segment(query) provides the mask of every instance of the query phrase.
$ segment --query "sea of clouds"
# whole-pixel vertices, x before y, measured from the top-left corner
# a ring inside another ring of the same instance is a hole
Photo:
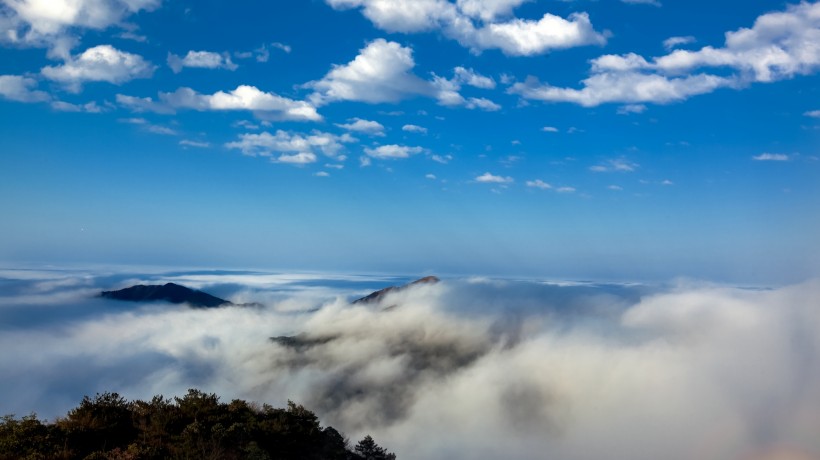
[[[0,270],[0,412],[54,418],[96,392],[115,391],[129,398],[182,395],[190,387],[216,393],[224,399],[240,398],[282,406],[289,398],[317,412],[322,421],[356,440],[368,433],[403,459],[703,459],[780,460],[820,458],[820,281],[767,289],[733,287],[688,281],[659,285],[579,283],[460,278],[392,293],[377,304],[354,304],[350,301],[377,289],[410,281],[400,277],[242,272],[178,272],[126,273],[121,271],[35,270]],[[99,298],[99,291],[172,281],[240,303],[257,302],[265,306],[195,309],[182,305],[120,302]],[[270,339],[282,336],[296,337],[289,343]]]

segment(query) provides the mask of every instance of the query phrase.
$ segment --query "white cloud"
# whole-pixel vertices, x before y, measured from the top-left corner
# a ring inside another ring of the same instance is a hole
[[[365,148],[364,151],[368,156],[379,159],[394,159],[407,158],[415,154],[424,153],[425,149],[418,147],[403,146],[401,145],[391,144],[389,145],[383,145],[376,148]]]
[[[638,114],[642,113],[647,109],[646,105],[642,104],[629,104],[621,106],[617,109],[617,113],[620,115]]]
[[[494,87],[494,82],[486,77],[481,76],[469,70],[457,66],[454,70],[454,76],[451,80],[434,74],[431,84],[435,89],[435,96],[438,100],[440,105],[452,107],[462,106],[468,109],[479,109],[487,111],[497,111],[502,107],[489,99],[472,97],[466,98],[460,94],[463,84],[467,84],[478,88],[487,88]]]
[[[620,186],[616,185],[610,185],[607,188],[610,190],[617,191],[621,191],[624,189]]]
[[[496,87],[496,83],[492,78],[484,76],[475,72],[473,69],[467,69],[463,67],[456,67],[454,70],[454,79],[461,84],[483,89],[493,89]]]
[[[426,128],[416,125],[411,124],[407,124],[402,127],[402,131],[409,132],[422,134],[426,134],[428,130]]]
[[[551,189],[552,187],[550,184],[545,182],[540,179],[536,179],[536,180],[527,181],[526,184],[527,187],[536,188],[543,189],[541,190]]]
[[[573,187],[565,186],[555,189],[559,193],[573,193],[577,190]]]
[[[711,92],[718,88],[732,85],[734,80],[713,75],[701,74],[677,78],[670,78],[662,75],[631,72],[606,72],[593,75],[582,82],[583,89],[553,87],[546,84],[542,84],[535,79],[529,79],[523,83],[517,83],[511,87],[510,92],[521,95],[523,98],[554,102],[570,102],[589,107],[612,102],[636,104],[641,103],[667,103],[683,100],[692,96]]]
[[[508,176],[506,177],[494,175],[486,171],[485,173],[475,178],[475,181],[481,183],[485,183],[506,184],[514,182],[513,178]]]
[[[541,130],[542,132],[546,132],[555,133],[559,132],[558,128],[551,126],[544,126]]]
[[[156,67],[138,55],[119,50],[109,45],[100,45],[88,49],[78,56],[71,57],[62,65],[45,67],[40,71],[46,78],[63,83],[70,89],[78,91],[84,82],[93,81],[91,82],[102,81],[114,84],[120,84],[138,78],[147,78],[152,75]]]
[[[147,125],[145,128],[146,131],[156,134],[165,135],[169,135],[174,136],[178,134],[175,130],[164,126],[156,125]]]
[[[789,161],[789,156],[784,154],[763,153],[752,157],[753,160],[758,161]]]
[[[312,152],[301,152],[293,154],[283,154],[276,158],[270,161],[294,165],[304,165],[316,162],[318,157]]]
[[[149,97],[141,98],[120,94],[116,94],[116,103],[137,113],[146,112],[153,112],[166,114],[173,113],[174,109],[165,104],[155,101]]]
[[[315,173],[314,172],[314,176],[319,177],[329,177],[330,175],[328,172],[324,171],[319,171]]]
[[[159,97],[161,102],[154,101],[150,98],[137,98],[129,96],[117,95],[118,103],[139,111],[171,112],[177,109],[190,109],[199,111],[244,110],[252,111],[259,117],[274,119],[301,121],[318,121],[322,120],[315,107],[308,102],[289,99],[273,93],[264,92],[253,86],[241,85],[229,92],[219,91],[211,95],[199,93],[190,88],[180,88],[172,93],[160,93]]]
[[[804,113],[804,116],[815,118],[820,118],[820,110],[811,110],[813,111],[808,111]]]
[[[239,140],[225,144],[227,148],[241,150],[245,155],[270,157],[277,153],[284,153],[288,154],[279,157],[278,161],[287,163],[306,162],[316,162],[316,156],[314,152],[318,152],[328,157],[337,158],[344,149],[344,143],[354,142],[356,140],[348,135],[339,136],[319,131],[314,131],[307,135],[279,130],[274,134],[264,132],[257,134],[250,133],[240,135]]]
[[[695,36],[673,36],[663,41],[663,45],[667,50],[671,50],[680,46],[690,44],[696,42]]]
[[[358,101],[372,103],[395,102],[418,95],[431,95],[432,91],[430,84],[411,73],[415,65],[411,49],[394,42],[389,42],[383,39],[376,39],[365,46],[353,60],[347,64],[336,66],[320,80],[308,83],[304,86],[316,90],[309,98],[316,106],[335,101]]]
[[[653,6],[660,7],[661,5],[660,1],[656,0],[620,0],[623,2],[629,4],[644,4]]]
[[[372,161],[370,157],[366,156],[362,156],[359,158],[360,166],[361,167],[367,167],[371,165]]]
[[[65,112],[73,112],[96,113],[101,113],[106,110],[94,101],[83,104],[74,104],[63,101],[51,101],[51,107],[55,110]]]
[[[218,54],[220,53],[205,51],[195,51],[191,50],[183,57],[168,52],[167,63],[174,73],[180,73],[184,67],[193,68],[198,68],[235,70],[239,67],[231,60],[229,53]]]
[[[149,11],[161,5],[161,0],[1,0],[0,5],[0,27],[5,33],[0,35],[0,42],[7,41],[20,45],[50,47],[50,56],[68,58],[70,49],[77,43],[78,39],[71,31],[80,28],[87,28],[101,30],[118,24],[129,15],[144,10]]]
[[[487,49],[499,49],[507,55],[529,55],[540,54],[553,50],[585,45],[605,43],[605,36],[594,30],[586,13],[574,13],[566,19],[547,13],[539,20],[507,18],[525,0],[459,0],[455,3],[445,0],[326,0],[328,4],[337,9],[361,8],[364,15],[379,28],[386,31],[410,33],[437,30],[477,53]]]
[[[209,148],[211,144],[209,142],[201,141],[197,141],[184,139],[179,142],[180,146],[186,147],[205,148]]]
[[[741,88],[751,82],[770,82],[815,73],[820,65],[820,56],[816,45],[820,40],[820,2],[804,3],[788,6],[784,12],[769,13],[759,16],[752,27],[726,33],[725,45],[721,48],[707,46],[697,51],[677,50],[649,61],[633,53],[601,56],[591,62],[591,76],[583,81],[581,89],[557,87],[541,83],[532,78],[512,86],[509,91],[525,98],[555,102],[570,102],[586,106],[595,106],[610,102],[631,104],[650,103],[666,103],[683,100],[692,96],[711,92],[719,88]],[[695,73],[700,68],[729,69],[728,73]]]
[[[381,123],[374,121],[357,118],[349,119],[349,122],[345,124],[337,124],[335,125],[349,131],[362,133],[373,136],[378,136],[382,137],[386,135],[384,132],[385,128]]]
[[[590,170],[596,172],[634,172],[639,166],[638,164],[622,158],[617,159],[611,159],[601,164],[590,167]]]
[[[431,180],[435,180],[438,178],[433,174],[429,174],[429,173],[425,175],[425,178]]]
[[[4,5],[13,11],[17,16],[28,24],[32,31],[42,34],[56,34],[68,27],[83,27],[95,29],[102,29],[117,23],[127,15],[142,10],[150,10],[160,5],[160,0],[3,0]]]
[[[37,86],[37,81],[31,78],[15,75],[0,75],[0,96],[7,99],[19,102],[40,102],[49,100],[50,96],[45,92],[33,89]]]
[[[448,154],[443,156],[441,155],[435,154],[431,156],[431,159],[436,162],[442,164],[448,164],[453,158],[453,156]]]
[[[470,97],[466,101],[464,106],[469,109],[473,109],[477,108],[486,111],[497,111],[501,109],[500,105],[488,99],[484,98],[480,98]]]
[[[465,46],[476,52],[488,49],[500,49],[503,53],[513,56],[525,56],[541,54],[554,49],[563,49],[587,45],[603,45],[606,41],[605,36],[595,31],[586,13],[572,13],[568,19],[547,13],[539,20],[514,19],[503,23],[491,23],[478,28],[471,21],[462,19],[454,22],[448,26],[447,33]]]

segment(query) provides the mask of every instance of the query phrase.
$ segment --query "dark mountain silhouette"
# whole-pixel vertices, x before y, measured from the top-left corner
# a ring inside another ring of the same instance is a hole
[[[424,284],[435,284],[441,280],[435,276],[427,276],[422,278],[401,286],[392,286],[374,292],[364,297],[358,299],[352,302],[353,304],[362,303],[375,303],[379,302],[389,293],[401,291],[415,285]]]
[[[168,283],[164,285],[137,285],[123,289],[114,291],[102,291],[101,297],[125,301],[143,302],[150,301],[165,301],[176,304],[185,303],[195,307],[208,308],[234,305],[232,302],[213,296],[204,292],[192,289],[173,283]]]

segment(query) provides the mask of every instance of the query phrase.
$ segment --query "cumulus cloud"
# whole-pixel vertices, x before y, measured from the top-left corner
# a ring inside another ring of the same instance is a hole
[[[211,144],[205,141],[198,141],[192,140],[184,139],[179,141],[179,145],[184,147],[205,148],[209,148]]]
[[[344,149],[344,143],[356,142],[356,139],[346,134],[341,136],[315,130],[308,134],[279,130],[274,134],[265,131],[258,134],[251,133],[239,135],[239,140],[224,144],[229,149],[241,150],[244,155],[269,157],[278,162],[294,164],[303,164],[317,162],[317,152],[331,158],[340,158],[340,154]]]
[[[815,118],[820,118],[820,110],[811,110],[813,111],[808,111],[804,113],[804,116]]]
[[[375,121],[358,118],[349,119],[347,124],[337,124],[335,125],[349,131],[357,132],[373,136],[377,136],[381,137],[386,136],[384,132],[385,128],[381,123]]]
[[[785,154],[769,153],[763,153],[752,157],[753,160],[758,161],[789,161],[789,156]]]
[[[426,134],[428,130],[424,127],[416,125],[410,124],[405,124],[402,128],[403,131],[407,132],[423,134]]]
[[[485,173],[475,178],[475,181],[481,183],[506,184],[514,182],[513,178],[508,176],[507,177],[494,175],[486,171]]]
[[[50,96],[46,93],[42,91],[34,89],[38,85],[37,81],[32,78],[16,75],[0,75],[0,96],[13,101],[22,102],[40,102],[49,100]]]
[[[265,92],[254,86],[246,85],[241,85],[229,92],[219,91],[213,94],[202,94],[190,88],[182,87],[171,93],[159,93],[159,100],[155,101],[151,98],[140,98],[124,95],[117,95],[117,102],[136,111],[149,111],[161,113],[171,113],[179,109],[187,109],[201,111],[221,111],[244,110],[253,112],[257,117],[268,120],[319,121],[323,119],[315,107],[306,101],[298,101],[283,97],[271,92]]]
[[[558,128],[551,126],[546,126],[542,127],[541,131],[546,132],[555,133],[559,132]]]
[[[0,296],[0,363],[5,372],[0,384],[0,405],[7,411],[52,417],[77,404],[83,394],[115,390],[129,398],[180,395],[193,386],[229,399],[240,398],[280,405],[291,399],[316,410],[321,419],[356,440],[368,432],[401,457],[436,459],[626,458],[637,460],[711,458],[753,459],[814,458],[820,447],[815,431],[820,421],[820,313],[813,302],[820,294],[818,282],[773,289],[744,289],[687,282],[664,287],[576,283],[516,282],[477,278],[445,281],[390,294],[377,304],[351,304],[347,301],[392,281],[357,279],[343,282],[296,276],[268,281],[266,275],[210,276],[196,286],[238,302],[261,301],[265,307],[197,310],[164,304],[119,304],[93,297],[104,277],[59,275],[16,278]],[[291,341],[270,341],[277,336],[294,337]],[[158,274],[153,282],[173,280]]]
[[[388,145],[382,145],[375,148],[365,148],[364,151],[368,156],[379,159],[398,159],[407,158],[413,155],[426,152],[425,148],[414,146],[407,146],[392,144]]]
[[[174,73],[180,73],[184,67],[193,68],[198,68],[235,70],[239,67],[231,60],[229,53],[219,53],[207,51],[195,51],[191,50],[183,58],[170,52],[167,58],[167,63]]]
[[[69,58],[64,64],[57,66],[46,66],[41,71],[42,75],[49,79],[62,83],[72,90],[78,91],[84,82],[106,82],[114,84],[120,84],[138,78],[147,78],[152,75],[156,67],[138,55],[119,50],[109,45],[99,45],[88,49],[79,55]]]
[[[643,113],[647,109],[646,105],[642,104],[629,104],[621,106],[616,110],[619,115],[623,115],[638,114]]]
[[[536,188],[544,190],[548,189],[552,189],[552,186],[548,183],[545,182],[540,179],[536,179],[536,180],[527,181],[526,184],[527,187]]]
[[[741,88],[753,82],[771,82],[815,73],[820,65],[820,55],[815,46],[820,38],[820,3],[804,3],[788,6],[785,11],[768,13],[759,16],[752,27],[726,33],[725,46],[718,48],[707,46],[695,51],[675,50],[666,55],[649,60],[634,53],[601,56],[591,62],[591,76],[583,81],[580,89],[559,87],[542,83],[533,77],[512,86],[509,91],[525,98],[553,102],[570,102],[586,106],[593,106],[613,102],[630,104],[653,103],[668,103],[683,100],[693,96],[712,92],[720,88]],[[707,73],[699,69],[712,69]]]
[[[496,111],[501,109],[501,106],[486,98],[470,97],[466,98],[460,93],[463,85],[467,85],[483,89],[491,89],[495,87],[495,82],[490,78],[477,74],[473,70],[460,67],[455,67],[453,78],[449,79],[434,74],[431,84],[435,91],[435,95],[440,105],[452,107],[460,106],[469,109],[479,109],[487,111]]]
[[[411,97],[421,95],[430,95],[432,90],[429,83],[411,73],[415,65],[411,49],[394,42],[389,42],[383,39],[376,39],[365,46],[353,60],[347,64],[336,66],[320,80],[308,83],[306,87],[315,89],[310,99],[316,106],[335,101],[358,101],[370,103],[396,102]]]
[[[362,14],[380,29],[390,32],[412,33],[437,30],[477,53],[487,49],[499,49],[507,55],[529,55],[540,54],[553,50],[585,45],[606,43],[605,36],[594,29],[586,13],[575,13],[566,18],[546,13],[539,20],[510,17],[514,9],[526,0],[459,0],[454,3],[446,0],[325,0],[335,9],[361,8]]]
[[[84,28],[101,30],[118,24],[129,15],[143,10],[148,11],[155,9],[161,4],[161,0],[1,0],[0,5],[0,20],[6,23],[1,25],[6,32],[0,36],[0,41],[9,41],[16,44],[49,47],[51,55],[66,58],[70,49],[75,45],[77,39],[70,34],[70,30]]]
[[[671,50],[680,46],[690,44],[696,42],[695,36],[673,36],[663,41],[663,45],[667,50]]]

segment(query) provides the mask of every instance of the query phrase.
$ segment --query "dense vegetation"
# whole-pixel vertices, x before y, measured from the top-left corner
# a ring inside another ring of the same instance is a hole
[[[330,426],[322,428],[316,415],[302,406],[289,402],[287,409],[277,409],[267,405],[259,407],[241,400],[222,403],[216,395],[189,389],[187,396],[170,399],[157,396],[147,402],[139,400],[129,402],[115,393],[98,394],[93,398],[85,397],[80,405],[52,423],[41,421],[34,415],[19,418],[4,416],[0,421],[0,460],[23,459],[97,460],[208,459],[233,459],[262,460],[266,459],[395,460],[395,455],[378,446],[368,435],[351,450],[344,436]]]

